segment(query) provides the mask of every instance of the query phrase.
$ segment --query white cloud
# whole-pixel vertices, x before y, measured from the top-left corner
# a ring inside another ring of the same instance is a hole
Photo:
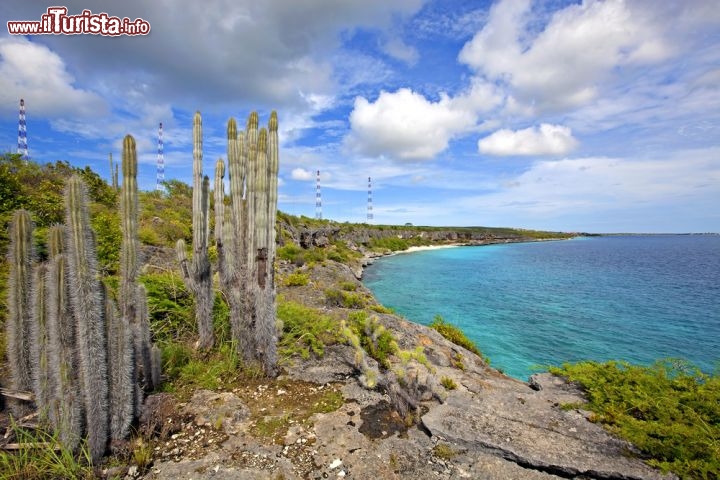
[[[314,172],[298,167],[292,170],[291,175],[292,180],[304,181],[309,181],[314,180],[315,176]]]
[[[576,147],[578,142],[573,136],[570,128],[562,126],[543,123],[538,127],[530,127],[525,129],[514,131],[506,129],[499,130],[478,141],[478,150],[482,153],[501,156],[520,155],[561,155],[569,152]]]
[[[623,0],[609,0],[604,2],[586,1],[579,5],[572,5],[555,13],[545,27],[534,37],[528,30],[528,23],[531,17],[531,4],[529,0],[505,0],[495,5],[491,10],[488,22],[460,52],[459,60],[473,68],[479,74],[509,84],[518,99],[542,112],[583,105],[597,97],[600,86],[618,67],[659,62],[669,57],[673,51],[653,17],[642,10],[635,10]]]
[[[391,57],[401,61],[410,66],[415,65],[419,59],[419,53],[415,47],[406,44],[399,37],[392,37],[380,45],[382,50],[382,51]]]
[[[57,54],[46,47],[32,42],[23,37],[0,37],[0,104],[5,111],[12,107],[16,111],[19,99],[23,98],[29,111],[36,117],[54,117],[65,114],[85,116],[93,116],[106,112],[106,106],[101,98],[93,92],[76,87],[76,80],[67,70],[64,62]]]
[[[457,135],[470,129],[476,122],[475,114],[464,109],[458,108],[448,96],[443,94],[437,102],[430,101],[422,95],[406,88],[402,88],[393,93],[382,91],[376,101],[372,103],[363,97],[356,97],[353,111],[350,115],[351,133],[347,141],[348,145],[358,153],[374,157],[385,156],[400,160],[428,160],[446,149],[450,140]]]
[[[720,168],[716,160],[720,151],[718,148],[678,151],[665,156],[641,160],[621,158],[592,157],[535,162],[529,169],[498,184],[496,192],[455,200],[455,209],[483,212],[485,224],[506,225],[507,219],[513,219],[513,225],[531,228],[582,229],[597,231],[678,231],[712,231],[717,228],[719,217],[711,213],[720,195]]]

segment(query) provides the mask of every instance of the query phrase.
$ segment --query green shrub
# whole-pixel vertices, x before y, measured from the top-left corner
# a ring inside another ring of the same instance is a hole
[[[277,249],[277,258],[291,262],[295,263],[299,256],[303,251],[301,247],[293,243],[286,243],[285,245]]]
[[[326,290],[325,293],[326,300],[329,306],[336,307],[340,307],[352,309],[360,309],[365,308],[367,301],[364,295],[358,293],[343,291],[331,288]]]
[[[454,380],[449,377],[443,376],[441,379],[441,384],[445,389],[449,390],[453,390],[457,389],[457,384]]]
[[[440,333],[446,339],[482,357],[482,354],[475,344],[458,328],[444,320],[440,315],[436,315],[434,319],[429,326]]]
[[[369,245],[371,249],[378,250],[403,251],[408,249],[410,245],[409,245],[407,241],[403,239],[395,237],[386,237],[384,238],[374,238],[370,240]]]
[[[316,310],[295,302],[278,299],[277,316],[283,323],[283,333],[279,341],[279,352],[286,359],[296,354],[305,359],[309,358],[311,352],[318,356],[322,356],[326,345],[333,344],[339,342],[340,328],[338,322]]]
[[[392,308],[386,307],[380,304],[377,304],[369,306],[370,309],[377,313],[384,314],[391,314],[395,312]]]
[[[356,291],[357,289],[357,285],[355,282],[347,281],[341,281],[339,285],[342,290],[347,291]]]
[[[708,376],[686,362],[665,359],[649,367],[634,366],[624,362],[584,362],[551,368],[550,372],[578,383],[584,388],[589,402],[586,407],[595,412],[595,420],[605,424],[608,429],[631,442],[652,458],[648,463],[666,471],[670,470],[687,479],[703,479],[716,478],[720,469],[720,375]]]
[[[196,335],[196,324],[194,314],[194,301],[178,274],[168,272],[166,273],[150,273],[139,276],[146,289],[148,297],[148,307],[151,319],[150,325],[155,341],[161,341],[166,342],[183,340]]]
[[[283,279],[283,284],[290,287],[295,286],[304,286],[308,284],[309,280],[309,275],[305,273],[298,272],[294,272],[289,275]]]
[[[399,351],[397,343],[391,332],[384,328],[376,316],[369,317],[365,311],[352,312],[348,316],[348,325],[353,332],[358,336],[361,345],[364,350],[381,365],[386,368],[390,368],[389,357]]]

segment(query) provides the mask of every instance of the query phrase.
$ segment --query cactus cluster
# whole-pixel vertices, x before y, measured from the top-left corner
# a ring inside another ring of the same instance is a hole
[[[96,462],[105,454],[109,440],[125,439],[133,420],[139,416],[143,388],[152,388],[159,380],[159,356],[155,347],[151,346],[144,289],[137,282],[138,266],[136,156],[134,139],[128,135],[123,143],[121,211],[123,239],[121,249],[122,266],[118,307],[110,297],[101,281],[94,238],[90,223],[86,186],[78,175],[69,178],[65,191],[66,224],[50,227],[47,244],[48,258],[45,263],[36,263],[32,239],[33,228],[29,213],[22,210],[15,213],[11,225],[9,309],[8,332],[9,361],[14,389],[33,390],[40,418],[54,429],[63,445],[74,451],[86,435],[91,458]]]
[[[214,187],[215,223],[214,238],[217,250],[220,286],[225,293],[230,307],[232,336],[246,362],[260,361],[267,375],[275,376],[277,363],[277,338],[274,272],[279,152],[277,113],[271,113],[267,129],[258,127],[258,114],[251,112],[244,131],[238,131],[236,121],[231,118],[227,125],[227,155],[229,179],[229,209],[225,208],[224,182],[226,171],[225,162],[221,158],[216,161]],[[209,179],[202,176],[202,135],[201,118],[199,112],[194,116],[193,129],[194,151],[193,186],[193,262],[188,261],[184,243],[180,239],[177,246],[179,260],[186,283],[195,296],[200,348],[208,348],[213,345],[211,313],[212,301],[212,277],[207,256],[209,231]]]

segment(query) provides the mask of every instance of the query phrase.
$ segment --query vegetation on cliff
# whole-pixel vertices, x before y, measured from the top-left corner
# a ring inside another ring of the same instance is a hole
[[[650,457],[649,463],[666,471],[672,471],[687,479],[711,479],[720,476],[720,376],[706,375],[684,361],[659,361],[650,367],[631,365],[624,362],[584,362],[549,368],[551,373],[565,377],[580,384],[586,392],[588,403],[580,408],[588,408],[594,412],[593,420],[606,425],[611,431],[628,440]],[[578,407],[570,404],[567,408]]]

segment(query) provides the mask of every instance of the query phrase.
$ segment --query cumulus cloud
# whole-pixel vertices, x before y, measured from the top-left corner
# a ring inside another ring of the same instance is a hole
[[[523,155],[564,155],[576,147],[578,142],[573,136],[570,128],[562,126],[543,123],[539,127],[532,127],[515,131],[507,129],[499,130],[478,141],[478,150],[482,153],[500,156]]]
[[[654,63],[668,58],[674,50],[663,37],[663,32],[653,16],[642,10],[633,10],[632,6],[621,0],[610,0],[603,2],[588,1],[556,11],[538,35],[531,34],[529,23],[532,16],[530,0],[505,0],[492,7],[487,24],[460,51],[459,60],[473,68],[478,74],[509,84],[517,98],[540,112],[580,106],[596,98],[599,84],[610,76],[616,67]]]
[[[170,8],[162,2],[95,0],[91,10],[133,19],[140,16],[151,24],[151,33],[147,39],[139,37],[104,38],[91,35],[39,37],[37,41],[49,46],[63,58],[71,61],[76,76],[90,82],[107,85],[116,91],[124,91],[132,80],[141,79],[146,98],[161,101],[182,99],[182,108],[194,109],[199,104],[227,105],[229,97],[239,104],[250,104],[257,108],[275,108],[303,110],[312,106],[313,96],[335,94],[334,67],[328,56],[341,45],[343,32],[351,32],[357,28],[387,30],[398,20],[414,13],[422,6],[422,0],[351,0],[340,2],[325,0],[294,2],[281,1],[217,0],[208,5],[189,0],[177,0]],[[3,8],[6,18],[34,20],[40,19],[36,2],[12,2]],[[69,0],[63,4],[72,15],[89,7],[86,1]]]
[[[358,153],[374,157],[385,156],[400,160],[414,161],[430,159],[447,148],[450,140],[457,135],[470,129],[476,122],[475,114],[467,110],[458,108],[448,96],[443,94],[438,101],[434,102],[429,100],[422,95],[407,88],[402,88],[393,93],[382,91],[375,102],[369,102],[365,97],[357,97],[350,117],[351,131],[347,144]]]
[[[0,37],[0,104],[4,110],[10,108],[17,109],[17,100],[24,97],[27,107],[37,116],[55,117],[59,115],[69,113],[74,115],[89,116],[105,112],[106,108],[104,101],[95,93],[75,86],[76,80],[67,70],[64,62],[57,54],[46,47],[32,42],[23,37]]]
[[[291,170],[291,178],[294,180],[303,181],[307,181],[314,180],[315,176],[314,172],[299,167]]]

